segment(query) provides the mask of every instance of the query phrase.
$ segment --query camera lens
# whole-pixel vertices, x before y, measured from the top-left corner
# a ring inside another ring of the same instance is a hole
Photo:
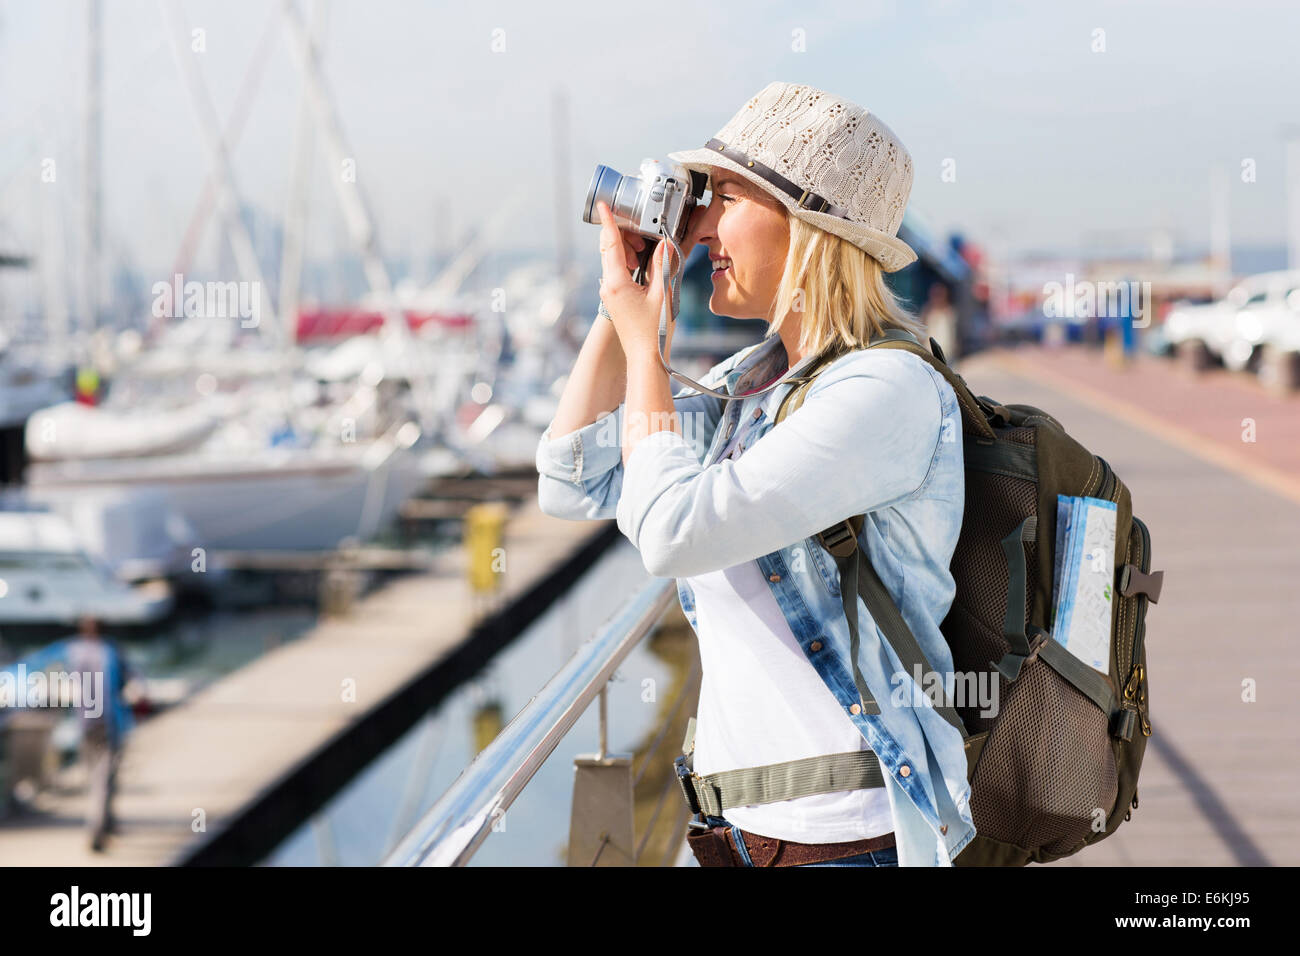
[[[647,194],[639,178],[622,175],[610,167],[598,164],[590,183],[584,208],[583,222],[599,224],[600,220],[597,204],[602,201],[607,203],[620,227],[634,229],[641,232],[638,226]]]

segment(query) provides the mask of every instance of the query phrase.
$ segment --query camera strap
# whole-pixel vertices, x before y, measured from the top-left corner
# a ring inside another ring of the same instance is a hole
[[[677,267],[674,271],[666,267],[667,256],[665,256],[665,267],[661,270],[664,294],[662,303],[658,336],[658,352],[661,365],[670,377],[704,394],[708,394],[726,401],[731,401],[765,393],[788,383],[777,381],[761,389],[741,395],[735,395],[705,386],[671,368],[664,358],[669,322],[674,320],[679,311],[681,274],[684,270],[684,257],[676,238],[660,233],[671,246],[676,256]]]

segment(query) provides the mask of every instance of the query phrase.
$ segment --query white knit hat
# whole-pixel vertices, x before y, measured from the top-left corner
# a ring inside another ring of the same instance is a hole
[[[911,156],[891,129],[861,106],[807,85],[773,82],[747,102],[704,147],[667,154],[670,160],[707,175],[710,165],[734,170],[782,202],[792,215],[852,242],[880,262],[885,272],[894,272],[917,260],[916,252],[897,237],[911,189],[913,174]]]

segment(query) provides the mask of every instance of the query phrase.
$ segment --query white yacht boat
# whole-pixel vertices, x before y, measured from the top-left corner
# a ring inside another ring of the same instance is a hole
[[[207,550],[330,550],[349,538],[364,540],[379,531],[426,480],[412,447],[420,435],[418,426],[408,422],[393,427],[388,433],[367,442],[319,443],[309,447],[264,446],[233,453],[210,444],[182,455],[34,463],[27,472],[30,495],[55,507],[85,493],[130,488],[156,495],[168,509],[182,516],[194,532],[199,546]]]
[[[115,410],[85,405],[72,401],[62,402],[35,412],[27,419],[26,450],[33,461],[52,461],[94,458],[116,458],[173,453],[196,447],[211,435],[222,421],[221,395],[211,400],[174,408]]]
[[[172,609],[173,595],[165,582],[155,580],[132,586],[120,582],[108,567],[91,558],[68,523],[56,513],[34,511],[0,512],[0,626],[74,625],[83,614],[94,614],[107,626],[147,625],[161,619]]]

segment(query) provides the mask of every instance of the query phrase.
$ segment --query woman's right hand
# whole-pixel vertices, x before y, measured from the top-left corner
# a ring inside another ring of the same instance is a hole
[[[623,245],[625,261],[630,274],[639,267],[639,257],[649,240],[640,234],[628,228],[620,227],[619,232]]]

